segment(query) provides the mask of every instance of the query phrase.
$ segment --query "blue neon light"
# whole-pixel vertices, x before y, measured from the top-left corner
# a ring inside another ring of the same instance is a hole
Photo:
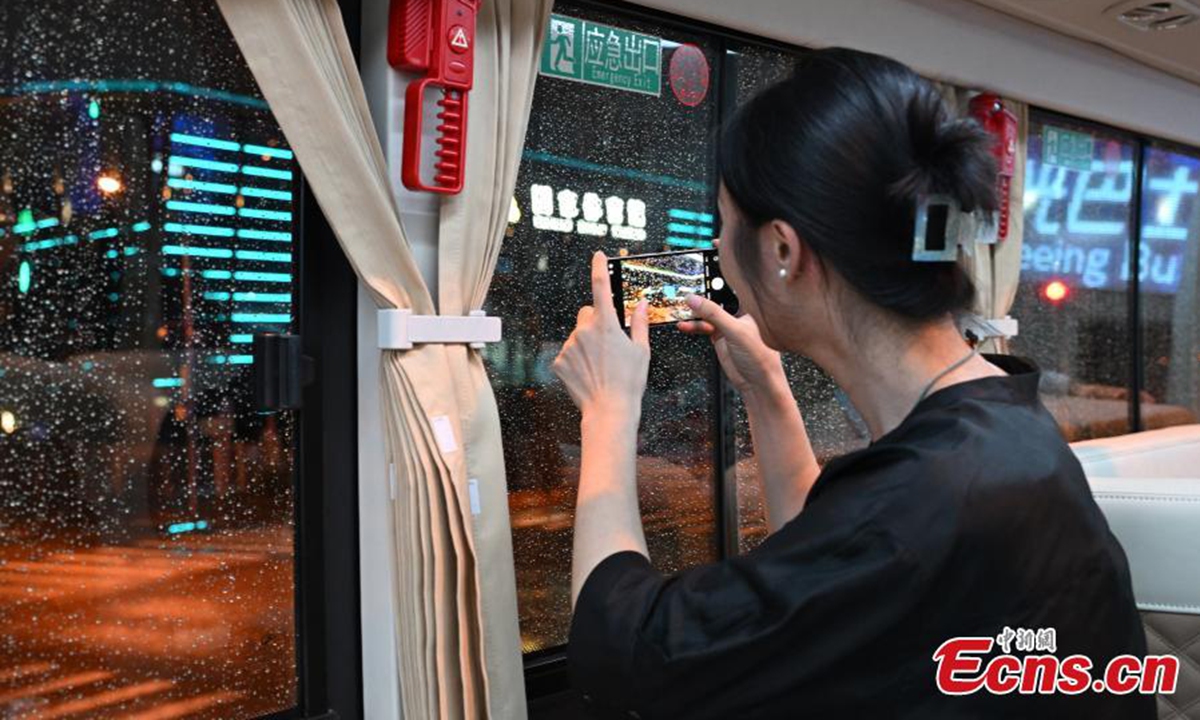
[[[292,238],[291,233],[276,231],[267,231],[247,229],[239,229],[237,232],[237,237],[245,239],[277,241],[282,242],[290,242]]]
[[[233,257],[233,250],[222,248],[195,247],[172,245],[164,245],[161,250],[164,255],[183,255],[195,257],[199,257],[220,258],[225,259]]]
[[[21,261],[18,272],[18,290],[20,294],[27,294],[31,286],[31,264],[27,261]]]
[[[146,80],[60,80],[27,82],[20,85],[11,94],[6,90],[0,90],[0,95],[44,94],[42,93],[57,94],[67,91],[134,92],[169,92],[185,96],[189,99],[200,97],[230,102],[263,110],[269,109],[267,103],[259,98],[178,82],[162,82]]]
[[[292,172],[288,170],[280,170],[250,165],[244,165],[241,169],[243,174],[253,176],[270,178],[284,180],[292,180]]]
[[[167,233],[173,233],[194,234],[221,237],[232,237],[235,233],[232,228],[228,228],[216,226],[172,223],[166,223],[163,228]]]
[[[142,221],[134,224],[130,229],[135,233],[140,233],[148,230],[151,228],[151,224],[146,221]]]
[[[232,273],[227,270],[201,270],[201,276],[206,279],[228,280],[232,278]]]
[[[238,250],[235,254],[236,258],[240,260],[249,260],[271,262],[281,262],[290,263],[292,260],[292,253],[265,252],[246,250]]]
[[[52,218],[46,218],[36,221],[35,225],[37,229],[43,229],[58,226],[60,223],[59,219],[51,217]]]
[[[674,246],[688,248],[708,248],[712,246],[711,241],[694,238],[685,238],[673,236],[666,237],[666,244]]]
[[[38,241],[33,241],[25,243],[22,247],[23,251],[34,252],[47,249],[51,249],[65,244],[65,238],[51,238]]]
[[[232,322],[241,324],[248,323],[282,323],[286,324],[291,322],[291,316],[287,314],[263,313],[232,313]]]
[[[217,183],[185,179],[183,178],[170,178],[168,181],[168,186],[174,188],[226,194],[235,194],[237,191],[237,186],[231,184]]]
[[[250,154],[275,158],[288,159],[292,159],[294,156],[290,150],[259,145],[251,144],[247,144],[243,146],[243,151]]]
[[[15,224],[12,229],[15,234],[25,234],[32,233],[36,228],[36,224],[32,221]]]
[[[244,217],[269,220],[290,222],[292,219],[292,213],[285,211],[278,211],[253,208],[243,208],[239,209],[238,214]]]
[[[230,206],[171,200],[166,203],[166,208],[170,211],[210,214],[226,216],[231,216],[235,214],[236,210],[234,207]]]
[[[153,378],[152,383],[155,388],[165,388],[182,387],[184,383],[183,378],[176,378]]]
[[[112,228],[103,229],[91,232],[87,235],[89,240],[93,240],[110,238],[119,235],[119,231],[116,227]]]
[[[667,211],[670,218],[683,220],[696,221],[704,223],[712,223],[714,219],[713,214],[691,211],[682,209],[672,208]]]
[[[179,270],[175,268],[165,267],[160,270],[163,276],[170,277],[175,277],[180,274]]]
[[[254,197],[285,201],[291,202],[292,198],[292,194],[287,191],[282,191],[256,187],[254,186],[244,186],[240,188],[241,194],[247,197]]]
[[[292,299],[291,293],[267,293],[245,292],[235,292],[232,299],[237,302],[268,303],[290,303]]]
[[[709,227],[702,227],[693,225],[677,223],[669,223],[667,227],[668,231],[676,233],[695,235],[710,237],[713,235],[713,229]]]
[[[521,158],[537,162],[573,168],[589,172],[649,182],[703,192],[711,191],[711,187],[708,183],[685,180],[669,176],[655,174],[559,156],[539,151],[525,150]]]
[[[228,363],[236,365],[253,363],[253,355],[230,355],[228,358]]]
[[[195,521],[189,521],[170,524],[166,529],[168,534],[179,534],[187,532],[191,532],[197,530],[205,530],[208,526],[208,522],[204,520],[197,520]]]
[[[212,364],[225,364],[227,359],[225,355],[213,355],[208,358],[207,361]]]
[[[263,282],[292,282],[292,274],[242,271],[238,271],[234,273],[234,279],[241,280]]]
[[[230,141],[213,138],[197,136],[180,133],[171,133],[170,138],[172,142],[177,143],[222,150],[238,151],[241,147],[239,143]]]
[[[203,294],[204,299],[218,301],[228,301],[232,295],[228,292],[216,291],[210,291]]]
[[[239,168],[237,164],[189,157],[173,155],[169,157],[169,164],[180,167],[192,167],[222,172],[237,172]]]
[[[231,334],[229,337],[230,342],[236,344],[248,344],[253,342],[253,335],[249,334]]]

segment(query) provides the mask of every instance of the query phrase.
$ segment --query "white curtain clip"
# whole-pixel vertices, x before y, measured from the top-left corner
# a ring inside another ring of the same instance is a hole
[[[1018,336],[1018,320],[1009,316],[988,319],[978,315],[966,313],[958,317],[958,325],[960,332],[965,335],[969,333],[974,336],[976,340],[981,341],[993,338],[1002,338],[1006,339]]]
[[[481,349],[488,343],[501,341],[502,323],[500,317],[491,317],[481,310],[473,310],[466,316],[414,315],[411,309],[381,309],[377,311],[378,333],[378,345],[379,349],[408,350],[419,344],[466,344],[475,349]]]

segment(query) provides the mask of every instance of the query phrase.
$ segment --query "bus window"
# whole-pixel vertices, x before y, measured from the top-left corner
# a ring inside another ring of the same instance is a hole
[[[0,717],[182,717],[252,718],[287,710],[297,705],[293,552],[294,418],[288,413],[259,412],[250,401],[251,335],[263,331],[287,332],[295,327],[293,188],[299,170],[214,4],[141,1],[82,5],[56,0],[10,10],[3,42],[11,70],[0,81],[0,494]]]
[[[569,628],[571,543],[579,447],[578,414],[549,365],[575,324],[577,308],[590,301],[589,264],[593,251],[631,254],[709,246],[716,231],[712,139],[717,116],[714,50],[704,38],[566,3],[557,3],[535,94],[507,239],[503,245],[489,295],[489,313],[505,317],[505,340],[485,351],[500,410],[512,519],[521,636],[527,653],[563,645]],[[686,337],[670,326],[653,330],[651,370],[641,423],[639,473],[640,502],[650,555],[660,569],[671,571],[716,559],[718,547],[714,519],[716,434],[713,422],[715,363],[707,338]]]
[[[1200,415],[1200,375],[1197,360],[1200,355],[1200,330],[1195,321],[1200,260],[1200,155],[1149,145],[1144,154],[1141,252],[1139,268],[1143,363],[1143,391],[1141,395],[1141,417],[1145,428],[1194,423]]]
[[[1011,314],[1020,320],[1020,333],[1011,343],[1011,352],[1033,359],[1042,369],[1041,397],[1069,441],[1131,433],[1130,410],[1131,346],[1129,329],[1130,255],[1136,142],[1112,131],[1043,113],[1030,113],[1024,195],[1025,218],[1020,283]]]
[[[831,458],[867,444],[870,434],[844,393],[816,364],[804,357],[789,355],[784,357],[784,366],[794,395],[801,404],[807,432],[819,462],[823,463]],[[736,420],[737,460],[736,473],[738,508],[738,548],[743,552],[750,550],[767,536],[765,511],[745,409],[735,392],[733,402]],[[749,45],[740,45],[727,51],[725,72],[732,74],[735,88],[732,94],[738,104],[748,100],[761,90],[784,79],[792,72],[798,56],[792,53]]]

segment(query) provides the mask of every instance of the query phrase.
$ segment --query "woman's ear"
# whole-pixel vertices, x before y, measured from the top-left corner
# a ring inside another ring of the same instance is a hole
[[[776,219],[765,226],[767,236],[760,245],[764,252],[763,265],[769,269],[767,274],[784,280],[793,279],[799,274],[806,259],[806,248],[793,227],[785,221]]]

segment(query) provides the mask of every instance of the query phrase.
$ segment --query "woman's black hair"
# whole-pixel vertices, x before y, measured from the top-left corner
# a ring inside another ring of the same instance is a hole
[[[972,306],[975,287],[958,263],[912,261],[916,206],[923,195],[940,194],[955,198],[964,210],[993,211],[997,205],[992,137],[971,119],[959,119],[950,111],[936,87],[903,64],[882,56],[839,47],[806,53],[790,78],[766,89],[742,106],[724,127],[719,145],[721,179],[749,229],[776,219],[789,223],[823,263],[828,263],[867,300],[910,321],[928,321]],[[760,253],[750,232],[743,232],[731,245],[748,278],[758,278]]]

